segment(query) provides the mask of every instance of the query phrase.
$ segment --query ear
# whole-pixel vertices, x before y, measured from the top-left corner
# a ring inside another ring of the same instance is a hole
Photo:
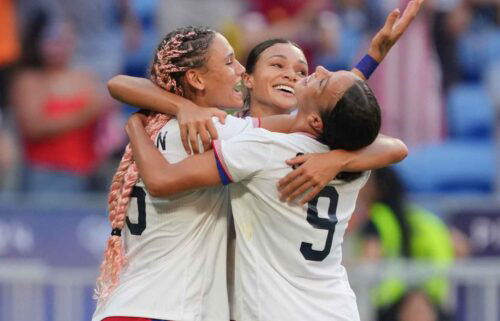
[[[254,80],[252,76],[249,74],[245,72],[242,76],[243,84],[247,89],[252,89],[254,84]]]
[[[307,122],[310,127],[318,134],[322,134],[323,130],[323,122],[319,114],[317,113],[312,113],[307,116]]]
[[[184,77],[187,84],[197,90],[201,91],[205,89],[205,82],[202,76],[198,70],[196,69],[190,69],[188,70],[187,70]]]

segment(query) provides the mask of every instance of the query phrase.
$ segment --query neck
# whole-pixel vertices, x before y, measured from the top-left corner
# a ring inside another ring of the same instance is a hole
[[[290,113],[286,110],[270,105],[266,105],[255,101],[251,101],[250,108],[250,115],[253,117],[264,117],[278,115],[285,115]]]
[[[290,132],[292,133],[296,132],[300,132],[309,134],[314,137],[318,137],[318,134],[310,124],[308,120],[308,118],[309,114],[302,112],[299,110],[291,127]]]
[[[209,101],[203,95],[199,95],[189,91],[185,91],[184,99],[185,98],[191,100],[193,103],[200,107],[211,107],[211,105]]]

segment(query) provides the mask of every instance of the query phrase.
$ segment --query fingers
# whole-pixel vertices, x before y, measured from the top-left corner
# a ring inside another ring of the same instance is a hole
[[[298,156],[286,161],[287,164],[291,166],[299,166],[301,165],[310,158],[310,155],[305,154],[307,155],[302,155]]]
[[[212,121],[209,121],[206,125],[207,129],[212,140],[214,140],[218,139],[218,133]]]
[[[211,138],[205,126],[200,124],[198,128],[197,128],[203,145],[204,151],[210,149],[211,145]],[[211,122],[210,120],[209,123]]]
[[[192,124],[192,123],[188,125],[188,134],[191,147],[193,151],[193,153],[198,154],[200,153],[198,144],[197,135],[198,137],[197,133],[198,133],[194,124]]]
[[[322,190],[323,186],[317,185],[313,187],[311,191],[306,194],[307,195],[303,197],[300,202],[300,205],[303,205],[307,203],[317,196],[321,190]]]
[[[422,1],[416,1],[414,0],[409,2],[401,18],[402,19],[399,19],[394,27],[397,33],[397,36],[401,36],[416,16],[419,10],[422,3]]]
[[[283,178],[279,180],[278,185],[278,189],[282,189],[283,188],[292,181],[302,174],[303,170],[302,168],[297,168],[299,169],[296,169],[291,172]]]
[[[400,10],[396,8],[391,12],[387,18],[384,26],[383,29],[389,32],[392,31],[393,28],[395,24],[400,16]]]
[[[188,140],[188,127],[186,124],[182,124],[181,126],[180,124],[180,130],[181,140],[187,154],[190,155],[191,153],[191,149]]]
[[[225,119],[227,115],[228,114],[224,111],[220,110],[216,108],[213,108],[213,116],[218,117],[221,124],[225,124]]]
[[[314,186],[314,185],[313,181],[309,180],[307,181],[294,191],[288,196],[287,201],[291,201],[295,199],[299,196],[306,192],[309,189]],[[301,204],[304,204],[302,202],[301,200]]]
[[[310,181],[308,179],[305,175],[301,175],[295,179],[285,186],[280,192],[280,200],[283,201],[289,200],[290,195],[291,195],[304,184]]]

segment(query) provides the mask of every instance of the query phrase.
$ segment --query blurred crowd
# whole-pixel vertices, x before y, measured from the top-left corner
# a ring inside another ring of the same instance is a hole
[[[227,36],[241,61],[255,44],[273,37],[289,38],[305,49],[311,71],[318,64],[332,70],[351,69],[367,49],[371,37],[383,24],[387,13],[395,7],[404,8],[408,0],[74,0],[0,0],[0,192],[41,193],[84,192],[105,193],[126,141],[123,129],[124,121],[133,108],[120,105],[111,99],[105,89],[105,82],[117,73],[147,77],[147,70],[157,43],[163,34],[177,27],[190,24],[211,26]],[[470,249],[460,232],[448,229],[437,216],[407,202],[405,188],[413,193],[455,193],[463,191],[486,194],[494,194],[498,167],[495,158],[496,107],[500,106],[500,4],[498,0],[426,0],[424,8],[411,27],[383,62],[370,81],[383,110],[383,133],[400,138],[410,147],[410,157],[396,170],[383,170],[375,173],[360,198],[360,213],[352,224],[363,240],[358,254],[366,260],[409,258],[429,260],[441,268],[456,258],[468,255]],[[398,280],[385,280],[374,295],[381,320],[445,320],[450,317],[442,306],[447,290],[446,280],[431,277],[421,288],[408,288]]]
[[[4,190],[30,192],[48,191],[52,188],[67,191],[103,191],[116,158],[124,144],[122,127],[123,119],[131,109],[122,108],[110,99],[105,90],[105,82],[118,73],[145,77],[155,47],[161,35],[179,26],[190,24],[211,26],[227,35],[242,62],[249,49],[262,40],[278,36],[294,40],[304,48],[312,71],[316,65],[322,65],[331,70],[350,69],[366,50],[371,37],[383,24],[386,14],[395,7],[403,8],[408,0],[272,0],[233,1],[225,0],[196,1],[150,0],[78,1],[46,0],[0,0],[0,66],[1,146],[0,167]],[[495,186],[495,163],[492,151],[495,130],[496,108],[500,103],[499,89],[500,51],[499,5],[497,0],[427,0],[423,11],[376,72],[370,82],[384,110],[383,133],[403,139],[412,151],[409,161],[400,170],[411,190],[418,192],[439,192],[453,190],[468,190],[491,193]],[[440,160],[450,157],[461,157],[471,153],[460,168],[451,168]],[[470,171],[478,158],[485,171],[466,173],[461,181],[453,180],[456,173]],[[436,180],[435,173],[444,170],[447,174]],[[474,153],[466,152],[473,147]]]

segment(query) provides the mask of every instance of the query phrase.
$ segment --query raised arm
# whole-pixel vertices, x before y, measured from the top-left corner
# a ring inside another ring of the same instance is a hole
[[[367,53],[370,57],[374,59],[375,66],[366,66],[366,62],[364,63],[361,62],[354,68],[351,71],[366,81],[371,74],[370,69],[376,68],[378,64],[382,62],[390,50],[407,29],[418,13],[424,0],[411,0],[401,16],[399,9],[393,10],[388,16],[384,25],[374,37],[372,40],[370,47]],[[364,67],[368,67],[368,71],[359,69],[364,69]]]
[[[211,150],[204,153],[187,158],[179,163],[171,164],[165,159],[148,136],[144,128],[143,122],[144,118],[139,114],[135,114],[130,117],[126,127],[126,131],[129,137],[134,159],[138,168],[139,174],[143,181],[150,195],[157,197],[167,196],[193,189],[221,184],[220,176],[217,169],[214,152]]]
[[[118,75],[109,80],[107,85],[108,90],[112,97],[122,102],[142,108],[175,116],[178,120],[181,132],[181,138],[186,151],[191,155],[190,140],[194,153],[199,153],[197,138],[199,134],[205,150],[209,149],[211,144],[211,139],[217,139],[217,133],[212,121],[212,117],[218,117],[223,124],[227,113],[216,108],[200,107],[188,99],[166,91],[157,86],[151,81],[146,79],[122,75]]]
[[[309,201],[313,198],[332,180],[341,172],[358,172],[375,169],[388,166],[401,161],[407,156],[408,150],[405,144],[401,140],[380,134],[371,145],[357,151],[334,150],[327,153],[302,155],[287,161],[290,166],[300,166],[279,181],[280,198],[284,201],[294,199],[306,191],[312,189],[299,201],[303,204]]]

